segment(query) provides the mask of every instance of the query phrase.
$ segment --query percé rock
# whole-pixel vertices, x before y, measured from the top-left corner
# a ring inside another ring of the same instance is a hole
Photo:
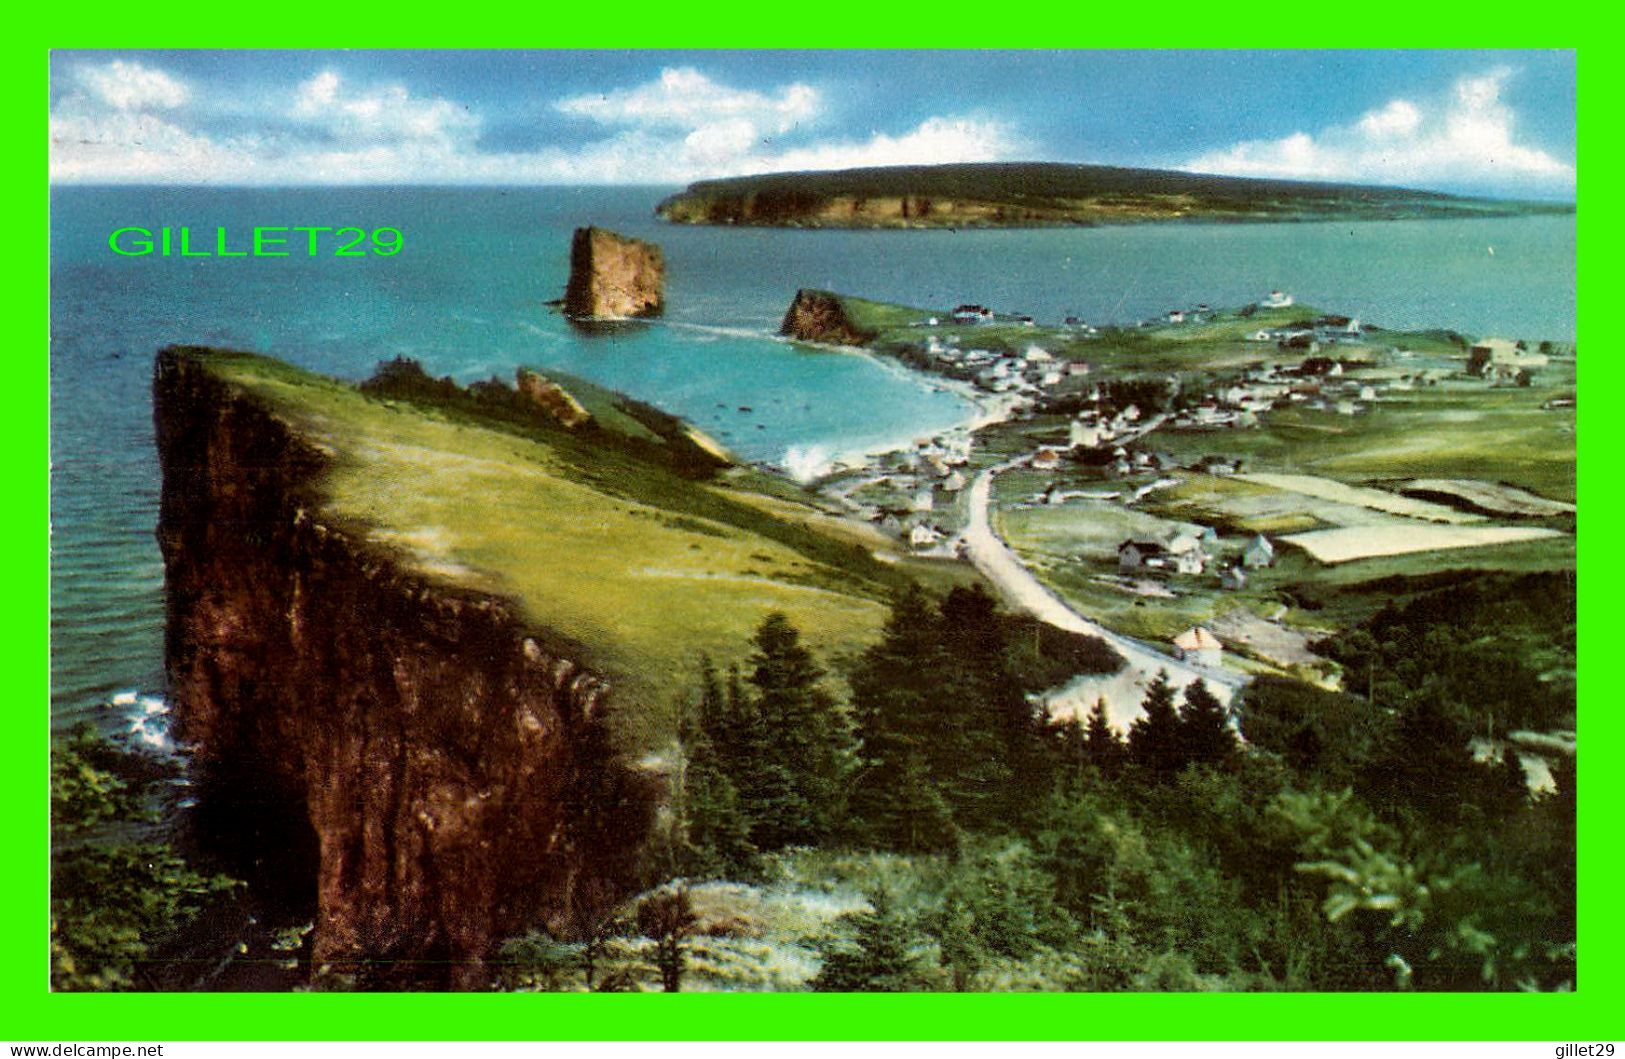
[[[664,305],[664,256],[657,245],[617,234],[597,227],[576,228],[572,240],[570,273],[564,300],[565,314],[580,319],[612,319],[660,315]]]
[[[580,936],[595,916],[638,885],[642,844],[652,821],[653,781],[613,753],[604,721],[608,684],[549,644],[546,631],[526,626],[508,601],[453,587],[407,568],[394,555],[323,519],[320,479],[333,456],[248,394],[212,373],[197,350],[171,348],[158,354],[154,383],[155,424],[163,479],[158,531],[166,578],[166,666],[177,736],[192,747],[199,811],[259,850],[258,877],[315,904],[311,965],[392,987],[480,988],[489,980],[483,962],[504,938],[542,924],[561,937]]]
[[[569,429],[574,429],[591,421],[592,416],[574,396],[558,384],[531,370],[521,367],[516,370],[516,387],[517,391],[559,424]]]
[[[862,345],[875,337],[874,333],[861,330],[852,323],[836,296],[826,291],[801,289],[797,293],[781,324],[780,333],[803,341],[841,345]]]

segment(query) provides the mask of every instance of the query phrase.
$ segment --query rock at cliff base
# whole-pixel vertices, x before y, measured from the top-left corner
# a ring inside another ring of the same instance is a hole
[[[516,387],[519,393],[552,419],[568,429],[574,429],[591,421],[592,415],[575,397],[558,384],[535,372],[521,367],[516,371]]]
[[[571,268],[564,301],[565,314],[579,319],[609,319],[660,315],[664,304],[664,263],[662,251],[657,245],[595,227],[575,229],[571,250]]]

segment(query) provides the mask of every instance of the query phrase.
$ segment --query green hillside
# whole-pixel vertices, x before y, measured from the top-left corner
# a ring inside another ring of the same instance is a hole
[[[856,653],[878,635],[892,591],[910,578],[914,564],[894,553],[895,543],[867,527],[831,517],[795,488],[749,469],[697,469],[682,453],[662,458],[661,450],[679,434],[644,406],[616,401],[611,426],[581,432],[484,408],[461,388],[378,386],[378,379],[402,372],[397,362],[362,389],[252,354],[198,351],[194,355],[220,378],[261,403],[333,457],[319,488],[326,520],[392,552],[400,563],[439,580],[512,599],[543,634],[612,680],[622,738],[632,750],[653,750],[670,738],[678,701],[693,690],[701,652],[730,659],[768,612],[783,611],[830,664]],[[602,413],[611,402],[607,391],[595,390],[584,399]]]

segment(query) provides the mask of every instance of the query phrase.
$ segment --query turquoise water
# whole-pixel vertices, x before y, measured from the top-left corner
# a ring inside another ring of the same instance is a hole
[[[792,450],[839,454],[938,432],[971,414],[969,403],[929,382],[867,358],[800,349],[771,337],[796,288],[811,285],[931,307],[976,301],[1050,320],[1075,314],[1096,322],[1133,320],[1197,302],[1239,305],[1279,286],[1307,303],[1390,327],[1435,326],[1537,339],[1575,335],[1574,218],[1376,223],[932,232],[818,232],[669,227],[650,216],[664,189],[57,189],[52,197],[52,715],[62,724],[90,715],[122,725],[128,712],[99,708],[120,691],[162,691],[162,572],[154,536],[158,491],[149,391],[152,352],[169,343],[205,343],[257,350],[343,378],[364,378],[378,360],[405,354],[463,382],[533,364],[586,376],[692,419],[748,458],[779,462]],[[544,304],[564,290],[571,229],[589,222],[662,243],[669,264],[666,320],[597,336],[580,334]],[[301,224],[400,228],[407,247],[398,257],[254,259],[119,257],[106,248],[109,231],[128,226],[231,230]]]

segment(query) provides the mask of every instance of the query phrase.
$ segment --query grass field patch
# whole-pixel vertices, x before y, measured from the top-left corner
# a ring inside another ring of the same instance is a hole
[[[1282,540],[1301,548],[1322,563],[1335,564],[1366,558],[1528,541],[1560,536],[1560,531],[1537,527],[1456,526],[1419,523],[1386,527],[1346,527],[1284,536]]]

